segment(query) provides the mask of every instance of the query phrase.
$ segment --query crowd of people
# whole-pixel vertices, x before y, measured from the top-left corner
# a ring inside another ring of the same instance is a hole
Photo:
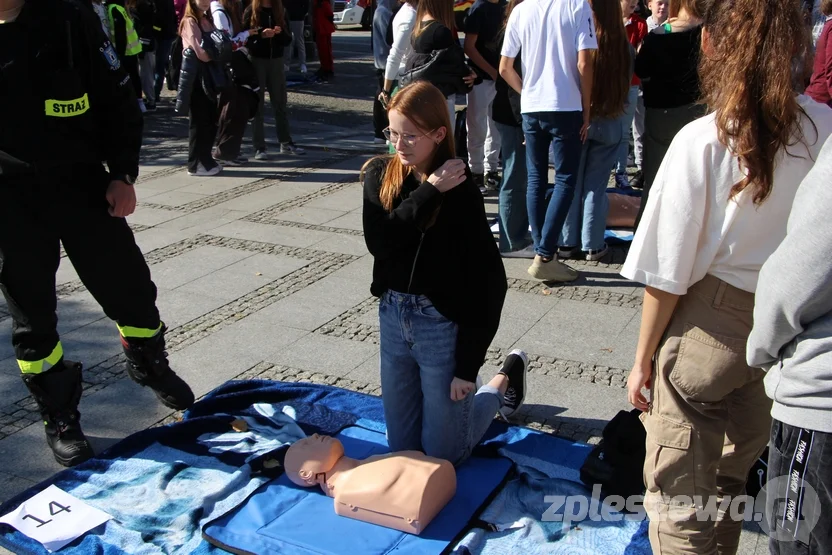
[[[154,112],[165,81],[170,89],[177,89],[177,111],[188,115],[190,119],[188,173],[194,176],[211,176],[219,174],[224,166],[239,166],[249,161],[240,152],[248,121],[253,121],[254,159],[268,159],[264,125],[264,99],[267,91],[275,117],[276,132],[282,154],[303,155],[305,150],[292,141],[286,110],[286,79],[293,53],[297,53],[298,70],[303,77],[307,75],[305,28],[310,2],[304,0],[247,0],[168,0],[89,0],[121,63],[128,73],[142,113]],[[329,0],[313,0],[313,30],[321,62],[316,78],[324,81],[334,75],[331,36],[334,31],[332,4]],[[181,62],[186,64],[186,87],[180,86]]]
[[[450,1],[406,0],[399,5],[378,5],[373,42],[379,89],[373,116],[376,136],[390,152],[370,160],[363,169],[365,242],[374,260],[371,293],[379,298],[380,370],[390,449],[417,449],[459,464],[467,458],[497,413],[509,417],[525,401],[528,358],[513,351],[490,383],[478,385],[478,374],[499,326],[508,285],[502,257],[534,258],[528,273],[544,282],[574,281],[579,274],[558,259],[604,257],[609,180],[620,189],[641,185],[642,203],[622,275],[645,285],[640,332],[626,394],[647,429],[644,474],[650,541],[656,553],[736,553],[743,514],[715,509],[743,492],[750,467],[769,445],[769,478],[788,474],[767,507],[772,553],[831,553],[832,547],[830,440],[832,436],[832,313],[829,212],[832,141],[830,22],[815,23],[814,14],[832,14],[832,0],[652,0],[646,19],[635,0],[476,0],[460,43]],[[118,327],[131,379],[149,388],[172,410],[193,405],[193,391],[170,367],[151,273],[124,218],[133,212],[143,121],[139,107],[152,108],[164,80],[178,82],[177,112],[190,114],[188,173],[215,176],[222,164],[244,164],[239,150],[247,121],[254,119],[255,158],[265,159],[264,92],[269,91],[281,152],[298,156],[286,113],[286,49],[297,46],[300,70],[308,69],[296,38],[301,11],[286,10],[280,0],[189,0],[184,5],[134,2],[82,5],[68,0],[0,0],[0,281],[13,321],[13,344],[22,375],[43,416],[48,444],[59,462],[70,467],[94,455],[80,427],[81,365],[65,359],[57,329],[55,283],[61,243],[83,282]],[[315,0],[317,44],[331,47],[332,8],[328,0]],[[499,191],[499,242],[487,225],[482,192]],[[463,144],[455,99],[467,93]],[[639,173],[626,180],[631,134]],[[322,72],[331,71],[332,58],[322,55]]]
[[[826,365],[832,337],[829,325],[830,236],[821,219],[830,206],[827,182],[832,161],[832,112],[829,101],[828,21],[812,43],[810,11],[799,0],[653,0],[647,19],[635,14],[636,0],[512,0],[505,6],[490,0],[477,0],[469,14],[464,45],[459,44],[447,5],[433,0],[406,0],[396,14],[386,7],[388,53],[376,51],[379,91],[374,128],[390,144],[391,154],[370,160],[364,170],[364,234],[374,259],[373,293],[379,297],[382,390],[391,448],[417,449],[458,462],[481,436],[495,412],[512,414],[525,399],[524,353],[513,353],[493,384],[476,384],[476,370],[497,330],[505,292],[505,275],[499,256],[535,256],[528,273],[544,282],[573,281],[578,272],[556,259],[576,256],[597,261],[606,250],[607,185],[642,188],[642,204],[622,276],[646,285],[636,357],[627,384],[628,399],[640,412],[646,431],[645,483],[650,542],[655,553],[737,553],[743,516],[721,504],[743,495],[749,471],[768,445],[769,479],[788,474],[790,479],[772,483],[767,510],[772,553],[827,553],[832,549],[829,443],[832,432],[832,374]],[[478,190],[500,189],[500,250],[489,235]],[[467,92],[467,143],[454,142],[454,96]],[[638,172],[631,183],[625,175],[631,133]],[[829,15],[832,2],[824,0],[816,7]],[[454,156],[467,145],[467,164]],[[555,171],[554,185],[548,179],[550,158]],[[501,152],[503,176],[496,175]]]

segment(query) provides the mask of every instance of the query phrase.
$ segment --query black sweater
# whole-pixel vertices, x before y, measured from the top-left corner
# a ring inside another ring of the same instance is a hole
[[[701,25],[687,31],[659,34],[650,32],[644,40],[635,61],[635,73],[642,80],[644,106],[649,108],[670,109],[688,105],[698,101],[700,96],[698,69],[701,39]]]
[[[495,242],[488,226],[482,196],[470,179],[443,195],[428,182],[420,183],[411,175],[406,179],[392,212],[388,213],[380,203],[379,192],[388,159],[380,158],[369,164],[364,179],[363,225],[366,244],[374,259],[372,294],[379,297],[389,290],[426,296],[440,313],[458,325],[455,377],[474,382],[499,325],[501,312],[507,289],[506,273]],[[435,223],[423,231],[436,213]]]
[[[279,58],[283,57],[285,47],[291,44],[292,40],[291,30],[288,27],[288,19],[284,14],[284,21],[281,27],[281,33],[271,38],[264,38],[258,35],[250,37],[247,43],[247,47],[251,56],[255,58]],[[266,28],[272,28],[279,25],[279,23],[274,16],[272,8],[261,8],[259,14],[259,24],[261,29]],[[251,13],[252,7],[250,6],[244,11],[243,20],[243,30],[251,29]]]

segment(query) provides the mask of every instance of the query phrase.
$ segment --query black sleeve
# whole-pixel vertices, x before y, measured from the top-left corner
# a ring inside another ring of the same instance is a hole
[[[437,24],[433,37],[433,46],[432,50],[437,50],[449,48],[453,45],[454,40],[452,31],[442,24]]]
[[[138,165],[142,139],[143,120],[136,99],[134,90],[127,73],[121,64],[112,45],[103,33],[100,21],[94,12],[81,9],[76,12],[79,16],[74,28],[79,30],[76,41],[84,63],[88,67],[86,88],[90,98],[90,106],[94,111],[99,126],[104,157],[111,174],[126,174],[136,177],[139,171]]]
[[[113,10],[113,26],[114,24],[113,34],[115,41],[115,48],[118,55],[123,57],[126,53],[127,41],[126,23],[119,10]]]
[[[463,237],[461,259],[466,272],[455,286],[459,288],[458,298],[466,300],[457,320],[456,363],[455,376],[463,380],[474,382],[499,327],[503,305],[507,289],[507,282],[502,260],[488,226],[482,195],[469,177],[468,181],[446,195],[446,204],[452,199],[457,208],[455,212],[461,216],[455,221],[456,233]]]
[[[657,35],[652,33],[648,33],[644,40],[635,60],[635,74],[642,80],[651,78],[651,70],[656,61],[653,58],[653,51],[656,46],[655,42]]]
[[[465,34],[474,34],[479,35],[481,32],[481,28],[483,19],[482,14],[483,12],[478,7],[471,10],[465,20],[464,28]]]
[[[441,198],[439,191],[432,185],[426,182],[422,184],[415,190],[390,213],[384,208],[380,199],[380,190],[387,162],[381,158],[370,163],[365,172],[364,178],[363,226],[365,241],[369,252],[376,258],[387,258],[407,244],[419,242],[421,235],[418,223],[435,210]]]

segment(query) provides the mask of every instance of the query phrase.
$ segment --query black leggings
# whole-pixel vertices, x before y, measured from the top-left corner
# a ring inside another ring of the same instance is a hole
[[[217,132],[217,103],[209,99],[203,90],[199,81],[195,84],[191,98],[189,116],[189,145],[188,168],[192,173],[196,171],[200,162],[204,168],[209,170],[217,165],[212,156],[212,149]]]

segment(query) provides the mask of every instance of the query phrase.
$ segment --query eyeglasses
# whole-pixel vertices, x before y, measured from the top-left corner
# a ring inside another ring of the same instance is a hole
[[[401,134],[392,130],[389,127],[383,130],[383,135],[394,146],[399,142],[400,138],[404,144],[409,147],[413,147],[417,143],[424,137],[433,132],[434,131],[430,131],[421,135]]]

